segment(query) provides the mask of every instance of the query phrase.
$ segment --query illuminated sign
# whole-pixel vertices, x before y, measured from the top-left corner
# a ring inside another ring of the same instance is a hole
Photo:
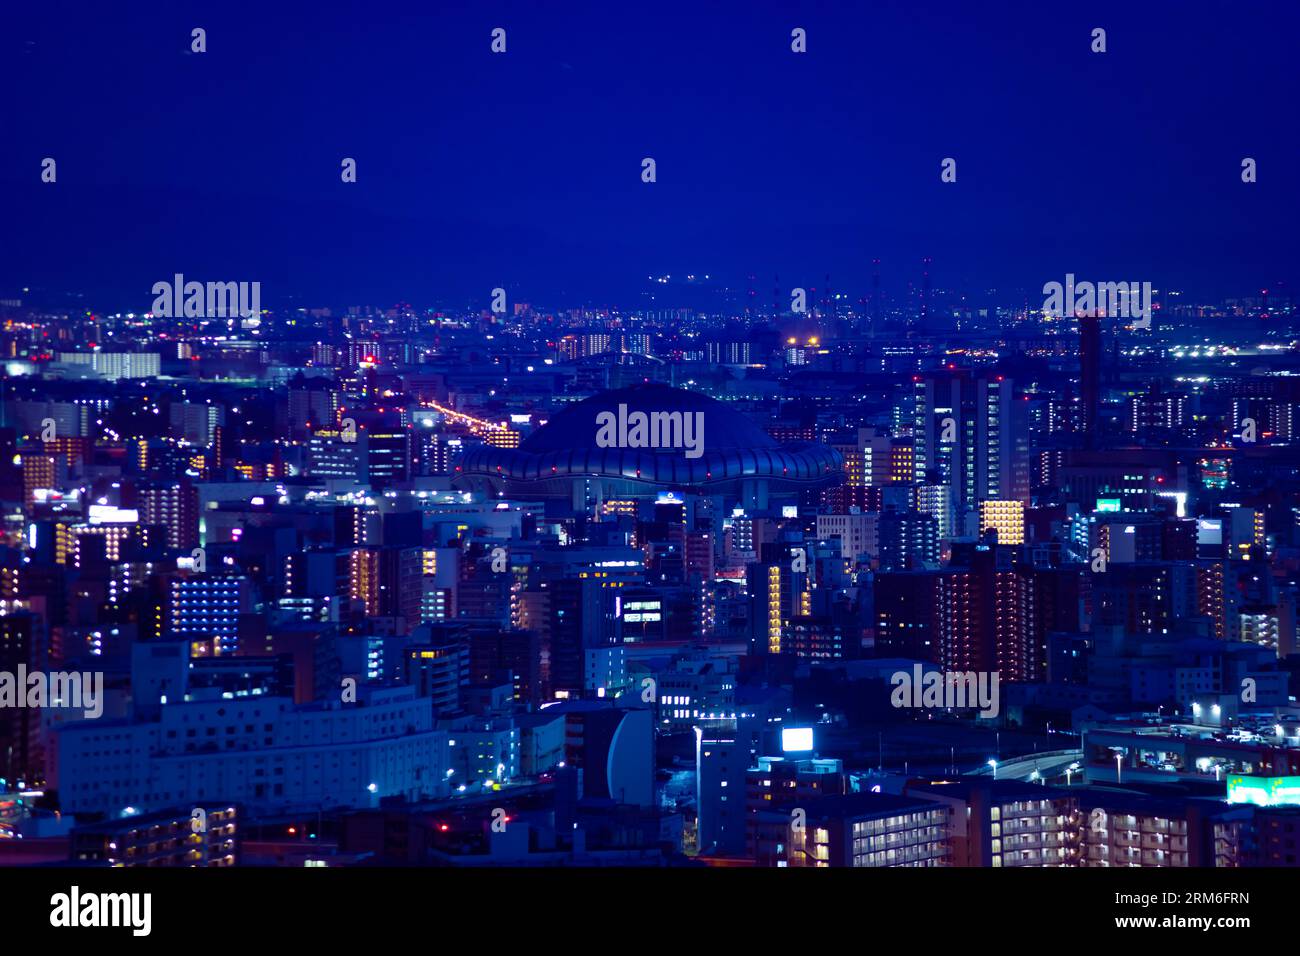
[[[61,502],[78,502],[80,497],[79,489],[72,489],[66,492],[54,489],[37,488],[32,491],[33,500],[39,504],[53,504]]]
[[[1096,504],[1096,512],[1120,512],[1122,509],[1121,499],[1115,498],[1098,498]]]
[[[782,728],[782,751],[787,752],[804,752],[813,750],[813,730],[810,726],[802,728]]]
[[[1261,806],[1300,805],[1300,776],[1289,776],[1273,777],[1235,775],[1227,777],[1227,803],[1250,803]]]
[[[1187,492],[1158,492],[1157,497],[1173,498],[1176,502],[1176,516],[1180,518],[1186,517],[1186,512]]]
[[[134,523],[139,521],[138,509],[123,509],[108,505],[97,505],[89,505],[88,516],[90,524],[111,523]]]

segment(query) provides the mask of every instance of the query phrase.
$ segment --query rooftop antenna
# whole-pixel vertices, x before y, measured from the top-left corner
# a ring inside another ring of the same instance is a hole
[[[873,258],[872,262],[873,266],[870,322],[869,326],[870,334],[874,335],[878,326],[880,315],[880,258]]]
[[[924,331],[929,314],[930,295],[931,291],[930,282],[930,267],[933,260],[928,256],[923,258],[923,270],[920,303],[920,323]]]

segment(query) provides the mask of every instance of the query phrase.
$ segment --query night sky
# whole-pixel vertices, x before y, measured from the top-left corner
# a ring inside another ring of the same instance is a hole
[[[0,175],[4,245],[0,260],[0,295],[84,293],[96,309],[147,309],[152,283],[180,271],[197,280],[261,280],[266,305],[486,305],[494,285],[538,304],[647,306],[648,275],[710,274],[716,283],[742,289],[750,272],[765,303],[774,282],[864,292],[877,256],[886,293],[900,294],[929,254],[936,287],[1036,291],[1069,271],[1090,279],[1148,281],[1213,297],[1297,283],[1296,226],[1300,206],[1296,47],[1300,5],[1289,2],[944,3],[903,0],[863,3],[529,3],[13,3],[0,24]],[[208,53],[190,53],[190,29],[206,28]],[[1106,28],[1108,53],[1090,53],[1092,27]],[[791,28],[807,29],[808,53],[790,52]],[[1241,183],[1241,159],[1257,159],[1259,183]],[[358,183],[340,182],[341,158],[357,159]],[[44,156],[58,160],[57,184],[39,181]],[[490,53],[490,31],[507,29],[507,54]],[[957,159],[958,182],[940,183],[942,158]],[[657,304],[674,305],[690,296],[659,285]],[[657,160],[658,182],[641,183],[641,159]]]

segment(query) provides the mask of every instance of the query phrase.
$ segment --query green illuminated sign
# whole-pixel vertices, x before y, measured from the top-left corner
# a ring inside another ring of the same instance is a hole
[[[1236,775],[1227,777],[1227,803],[1251,803],[1261,806],[1300,805],[1300,776],[1270,777]]]

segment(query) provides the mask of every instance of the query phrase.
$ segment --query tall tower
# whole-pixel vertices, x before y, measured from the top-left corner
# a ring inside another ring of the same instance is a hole
[[[922,284],[920,298],[920,311],[919,322],[923,332],[927,329],[929,314],[931,289],[930,284],[930,267],[933,260],[928,256],[923,259],[923,267]]]
[[[879,330],[881,307],[880,280],[880,259],[875,257],[872,261],[873,272],[872,277],[872,290],[870,332],[873,336]]]
[[[1088,449],[1095,448],[1099,429],[1102,348],[1100,324],[1100,318],[1095,314],[1077,316],[1080,334],[1081,390],[1085,444]]]

